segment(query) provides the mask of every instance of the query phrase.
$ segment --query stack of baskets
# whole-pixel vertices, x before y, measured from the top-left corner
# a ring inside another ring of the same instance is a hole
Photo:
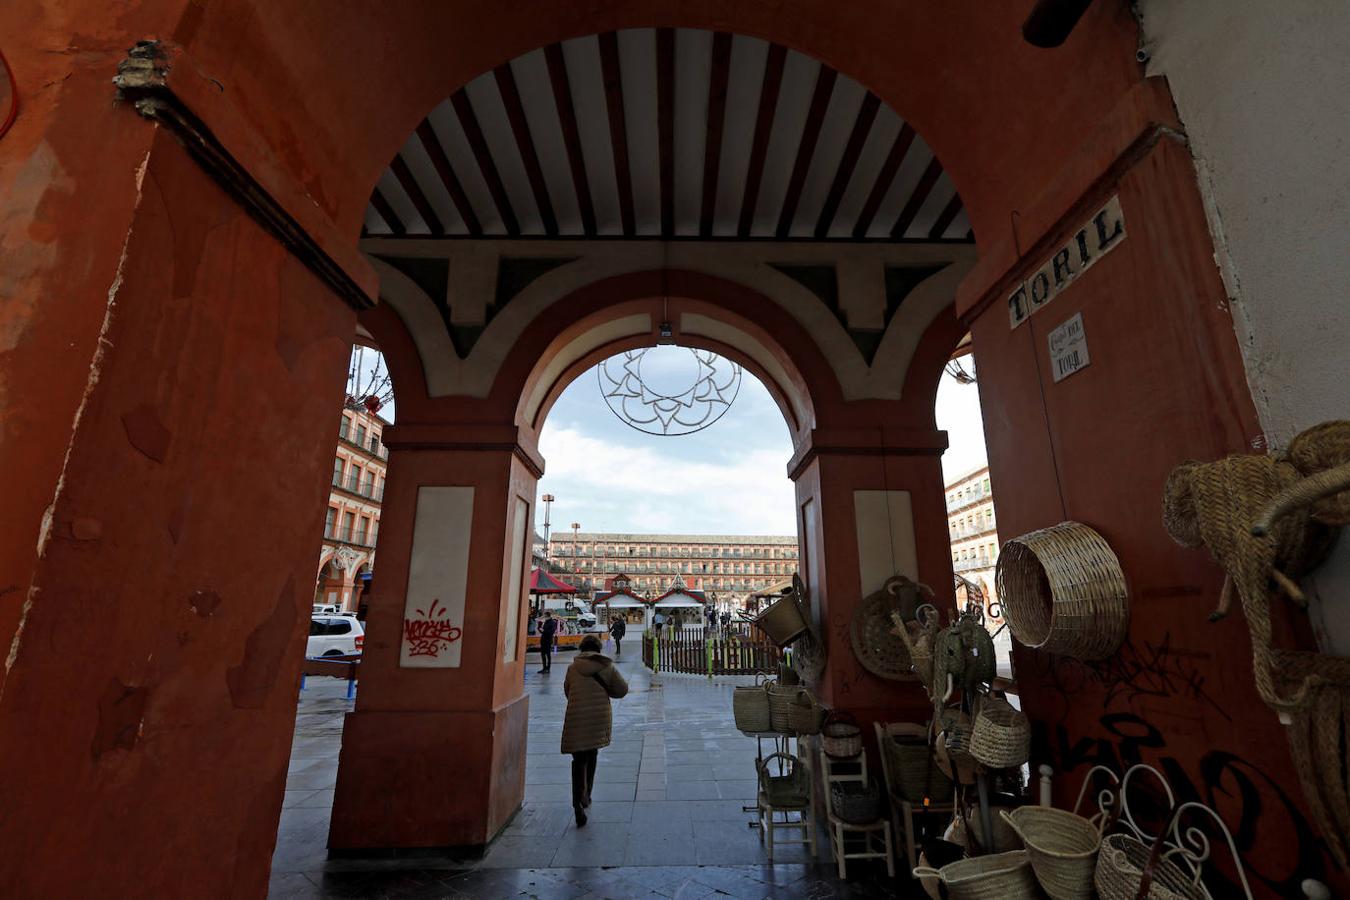
[[[1101,840],[1097,825],[1076,814],[1054,808],[1028,806],[1000,814],[1014,829],[1023,842],[1037,880],[1051,900],[1092,900],[1093,882]]]
[[[735,724],[738,730],[748,733],[764,733],[773,731],[768,685],[759,679],[766,677],[760,672],[756,677],[756,685],[752,687],[736,687],[733,694],[733,712]]]
[[[808,689],[797,685],[769,684],[768,689],[768,700],[771,730],[784,734],[816,734],[820,732],[826,713],[825,709]]]
[[[846,759],[858,756],[862,750],[861,730],[853,716],[845,711],[833,710],[827,716],[821,728],[821,745],[825,754],[833,758]]]

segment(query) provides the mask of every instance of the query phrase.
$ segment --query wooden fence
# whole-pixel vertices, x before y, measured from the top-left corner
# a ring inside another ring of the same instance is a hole
[[[718,675],[752,675],[760,671],[775,673],[784,653],[757,628],[737,623],[724,628],[665,628],[659,636],[649,630],[642,638],[643,663],[655,672],[666,671],[695,674]]]

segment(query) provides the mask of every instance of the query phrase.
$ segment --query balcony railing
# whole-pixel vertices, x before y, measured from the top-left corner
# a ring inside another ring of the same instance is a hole
[[[954,563],[954,571],[959,572],[993,567],[997,561],[987,557],[979,557],[974,559],[960,560]]]
[[[384,491],[383,487],[376,488],[375,483],[370,480],[362,481],[350,476],[345,479],[335,472],[332,478],[332,486],[339,489],[376,502],[382,502]]]
[[[966,492],[947,503],[947,507],[948,511],[964,507],[982,500],[992,497],[992,490],[986,491],[980,486]]]
[[[387,459],[388,451],[382,444],[378,434],[372,433],[367,434],[349,426],[344,418],[339,428],[339,438],[343,442],[356,447],[367,453],[382,459]]]
[[[326,526],[324,533],[325,540],[365,547],[375,547],[378,529],[373,527],[368,531],[352,527],[344,527]]]

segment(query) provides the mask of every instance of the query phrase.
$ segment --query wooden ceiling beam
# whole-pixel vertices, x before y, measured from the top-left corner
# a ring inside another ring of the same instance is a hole
[[[372,191],[371,202],[378,215],[382,218],[393,234],[401,236],[406,234],[406,228],[378,187]]]
[[[928,234],[929,240],[939,240],[950,226],[962,208],[962,202],[959,194],[954,193],[938,217]]]
[[[915,130],[906,122],[893,142],[855,223],[852,234],[855,239],[865,238],[878,210],[893,182],[896,174],[916,135]]]
[[[604,84],[623,234],[631,237],[635,232],[635,221],[633,191],[629,158],[623,96],[622,79],[616,32],[607,32],[599,36],[602,76]]]
[[[737,233],[742,238],[749,237],[753,223],[763,171],[786,59],[786,48],[777,44],[771,44],[767,55],[746,180],[745,190],[742,200]]]
[[[880,105],[879,97],[869,91],[864,97],[844,151],[816,225],[814,234],[817,239],[826,238],[857,164],[871,129]]]
[[[470,234],[476,237],[483,236],[482,227],[469,199],[453,169],[435,131],[427,119],[423,119],[416,129],[416,133],[442,182]]]
[[[520,235],[520,226],[482,130],[465,90],[461,88],[452,95],[451,102],[500,217],[508,234],[513,237]]]
[[[660,209],[661,235],[666,238],[674,237],[674,178],[675,170],[674,137],[675,103],[675,33],[673,28],[664,27],[656,29],[658,140],[658,166],[660,186]]]
[[[505,111],[515,139],[546,234],[557,237],[559,228],[537,151],[510,63],[505,63],[494,69],[494,77],[503,101]]]
[[[713,39],[711,70],[709,86],[707,124],[699,232],[700,236],[706,238],[712,236],[716,204],[721,151],[729,77],[732,35],[726,32],[716,32]]]
[[[819,70],[802,135],[798,145],[796,156],[781,210],[775,235],[781,240],[789,236],[820,134],[838,73],[832,68],[822,65]]]
[[[396,154],[390,164],[391,171],[411,201],[432,235],[442,235],[446,233],[442,224],[401,154]]]
[[[903,238],[942,173],[942,167],[935,155],[930,161],[891,231],[891,238],[896,239]]]
[[[555,43],[546,47],[544,52],[556,109],[558,113],[584,234],[588,237],[594,237],[597,233],[595,212],[579,134],[579,129],[564,55],[560,43]]]

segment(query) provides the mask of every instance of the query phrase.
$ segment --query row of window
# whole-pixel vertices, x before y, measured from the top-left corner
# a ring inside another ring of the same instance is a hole
[[[991,530],[995,527],[994,511],[992,507],[985,510],[982,514],[977,511],[968,515],[963,519],[959,517],[949,520],[949,527],[952,535],[979,533],[979,532]]]
[[[687,575],[702,574],[719,575],[723,574],[770,575],[785,576],[795,571],[795,566],[788,563],[700,563],[689,564],[669,563],[654,563],[646,560],[592,562],[584,559],[577,566],[582,573],[601,572],[612,574],[624,573],[636,576],[642,573],[679,573]]]
[[[341,457],[336,457],[332,480],[333,486],[373,499],[378,502],[382,500],[386,478],[377,474],[373,467],[363,468],[356,460],[348,462]]]
[[[342,415],[339,429],[339,435],[340,439],[357,445],[367,452],[383,458],[387,458],[387,449],[380,443],[380,433],[372,428],[368,431],[366,425],[359,422],[354,422],[352,417]]]
[[[693,590],[750,591],[768,586],[765,579],[734,578],[699,578],[688,581],[688,587]],[[670,579],[640,576],[636,576],[631,579],[630,590],[637,593],[664,593],[670,586]],[[603,590],[603,582],[584,577],[577,580],[577,586],[584,590]]]
[[[992,542],[986,545],[981,544],[976,547],[969,547],[953,552],[953,562],[972,561],[986,562],[991,564],[997,561],[998,548],[997,544]]]
[[[574,544],[560,537],[554,541],[554,556],[561,556],[633,558],[671,558],[716,559],[720,558],[783,559],[797,559],[796,547],[750,549],[715,547],[687,547],[679,545],[657,545],[647,546]]]
[[[947,503],[949,507],[960,506],[991,494],[990,480],[987,476],[981,482],[973,482],[947,494]]]
[[[324,535],[325,539],[372,547],[376,544],[378,528],[378,520],[366,515],[357,516],[353,511],[342,512],[339,526],[339,509],[330,506],[326,513]]]

